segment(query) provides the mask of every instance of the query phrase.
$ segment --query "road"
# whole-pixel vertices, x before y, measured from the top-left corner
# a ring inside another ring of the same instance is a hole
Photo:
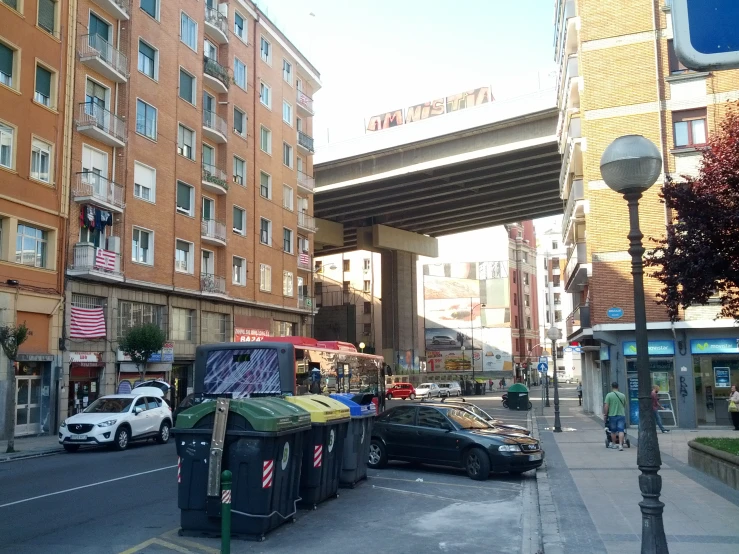
[[[26,554],[117,553],[218,552],[219,540],[178,537],[179,515],[176,502],[176,454],[173,440],[168,445],[136,444],[126,451],[90,450],[0,464],[0,553]],[[368,481],[350,490],[340,490],[340,498],[322,503],[316,511],[299,511],[297,522],[274,530],[263,543],[233,541],[232,552],[314,552],[364,550],[372,543],[372,550],[394,552],[444,551],[527,552],[521,538],[530,536],[538,522],[538,511],[534,511],[534,474],[494,476],[483,484],[469,480],[461,470],[434,468],[397,463],[382,471],[370,470]],[[498,395],[474,399],[485,409],[511,423],[526,424],[526,413],[503,410]]]

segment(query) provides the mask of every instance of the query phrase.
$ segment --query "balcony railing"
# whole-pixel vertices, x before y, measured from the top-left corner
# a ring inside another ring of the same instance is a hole
[[[206,273],[201,273],[201,291],[206,293],[219,294],[226,294],[226,282],[225,278],[217,275]]]
[[[201,219],[201,236],[216,240],[226,242],[226,227],[225,222],[213,219]]]
[[[226,174],[223,170],[215,166],[215,165],[203,163],[202,166],[202,178],[203,182],[210,183],[226,189],[229,187]]]
[[[296,94],[296,101],[298,106],[301,107],[310,114],[314,114],[313,107],[313,99],[302,91],[297,89]]]
[[[96,247],[92,244],[86,243],[76,243],[73,248],[72,264],[69,268],[70,271],[77,272],[86,272],[95,273],[103,277],[118,278],[123,277],[120,268],[120,254],[111,251]]]
[[[298,145],[304,148],[311,153],[314,152],[314,138],[301,131],[298,131]]]
[[[567,317],[566,327],[567,331],[567,336],[569,337],[583,329],[588,329],[592,327],[590,313],[590,307],[587,305],[580,305]]]
[[[312,269],[311,262],[311,257],[309,253],[305,252],[301,252],[298,254],[297,267],[301,269],[310,271]]]
[[[93,127],[114,138],[118,141],[126,143],[126,127],[125,122],[113,114],[96,103],[87,102],[79,104],[79,116],[77,122],[78,127]]]
[[[572,184],[570,188],[569,195],[564,212],[562,227],[562,236],[565,237],[571,223],[571,219],[575,216],[575,209],[577,202],[584,200],[584,188],[582,179],[576,179]]]
[[[228,31],[228,21],[226,17],[217,10],[209,8],[206,5],[205,10],[205,22],[213,26],[223,33],[223,35],[227,37]]]
[[[117,18],[129,19],[130,15],[130,0],[92,0]]]
[[[227,69],[211,58],[205,57],[204,60],[204,73],[218,80],[228,89],[230,85],[231,78]]]
[[[109,65],[111,68],[124,77],[128,77],[128,62],[127,57],[104,39],[99,34],[82,35],[79,39],[78,52],[82,61],[92,58],[97,58]]]
[[[315,187],[315,178],[301,171],[297,171],[297,182],[299,186],[309,191],[313,192]]]
[[[107,179],[98,174],[90,172],[77,173],[72,193],[73,199],[78,200],[89,199],[121,209],[125,208],[125,194],[123,186]]]
[[[565,286],[568,291],[572,285],[580,284],[581,279],[577,279],[577,284],[574,278],[579,272],[580,266],[587,263],[587,244],[584,242],[579,242],[569,249],[568,260],[565,269]]]
[[[224,138],[228,136],[228,126],[224,118],[212,111],[204,110],[203,113],[203,126],[208,129],[222,135]]]
[[[304,212],[300,211],[298,213],[298,226],[302,228],[313,232],[316,230],[315,219],[314,217]]]

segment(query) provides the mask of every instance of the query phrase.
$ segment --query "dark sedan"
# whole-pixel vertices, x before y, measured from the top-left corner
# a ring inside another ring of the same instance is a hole
[[[455,406],[470,411],[487,422],[487,423],[496,428],[519,434],[530,435],[530,431],[526,427],[518,425],[506,423],[504,421],[496,419],[476,405],[465,401],[464,399],[444,399],[442,402],[443,405]]]
[[[377,419],[372,434],[368,464],[372,468],[383,468],[390,459],[464,468],[471,479],[486,480],[491,472],[522,473],[542,466],[544,454],[537,439],[494,428],[469,411],[450,405],[411,405],[395,407],[385,412]]]

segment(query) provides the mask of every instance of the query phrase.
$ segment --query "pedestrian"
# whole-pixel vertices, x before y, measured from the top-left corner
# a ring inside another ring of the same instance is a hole
[[[659,389],[659,385],[653,385],[651,394],[652,404],[652,408],[657,426],[659,427],[662,433],[666,433],[670,431],[664,428],[659,411],[662,407],[659,401],[658,395]]]
[[[603,408],[604,421],[606,421],[611,434],[612,443],[609,448],[617,449],[623,451],[625,423],[625,395],[618,391],[619,386],[617,382],[612,382],[612,391],[606,395]],[[615,443],[618,438],[618,444]]]
[[[490,392],[493,392],[493,380],[491,379],[489,379],[489,388]]]
[[[582,386],[581,382],[578,381],[577,390],[576,388],[579,402],[579,406],[582,406]]]
[[[734,428],[735,431],[739,431],[739,393],[736,385],[731,385],[731,393],[729,399],[728,407]]]

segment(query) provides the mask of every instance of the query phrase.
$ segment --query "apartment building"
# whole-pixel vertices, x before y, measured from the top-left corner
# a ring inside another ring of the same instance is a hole
[[[213,0],[77,0],[74,45],[76,59],[72,92],[74,99],[71,157],[71,213],[68,240],[64,374],[65,390],[60,399],[62,413],[78,412],[101,394],[129,390],[140,377],[116,343],[131,327],[154,322],[168,333],[166,347],[149,361],[147,377],[168,379],[176,385],[175,402],[186,395],[191,385],[195,347],[202,343],[261,340],[268,336],[297,335],[310,331],[311,252],[315,227],[312,215],[313,94],[321,87],[318,71],[254,3],[244,0],[217,3]]]
[[[68,3],[54,0],[1,0],[0,5],[0,325],[17,325],[25,323],[29,330],[29,337],[20,347],[13,375],[8,375],[5,353],[0,351],[0,437],[53,431],[57,386],[61,363],[59,339],[63,321],[63,268],[69,204],[69,166],[65,163],[71,142],[64,125],[71,115],[71,100],[64,84],[73,68],[74,59],[69,41],[75,14],[68,11]]]
[[[599,414],[603,396],[611,381],[618,381],[629,397],[629,419],[633,425],[638,417],[632,282],[627,238],[628,222],[626,202],[606,186],[599,171],[600,158],[607,145],[623,134],[641,134],[655,143],[663,154],[664,172],[640,203],[641,228],[646,239],[664,236],[667,215],[658,195],[666,175],[678,180],[685,174],[696,174],[703,147],[732,102],[739,98],[739,71],[696,72],[685,69],[676,58],[673,43],[670,4],[667,0],[641,0],[604,3],[596,0],[559,0],[556,4],[556,59],[560,67],[558,90],[562,163],[560,187],[565,206],[563,241],[568,249],[563,281],[575,307],[567,321],[568,338],[585,344],[582,362],[585,408]],[[732,321],[716,319],[717,305],[691,307],[683,313],[681,321],[671,325],[664,309],[655,302],[660,283],[646,275],[646,287],[651,382],[660,385],[664,424],[690,428],[703,424],[728,424],[726,397],[731,383],[739,384],[739,332]]]

